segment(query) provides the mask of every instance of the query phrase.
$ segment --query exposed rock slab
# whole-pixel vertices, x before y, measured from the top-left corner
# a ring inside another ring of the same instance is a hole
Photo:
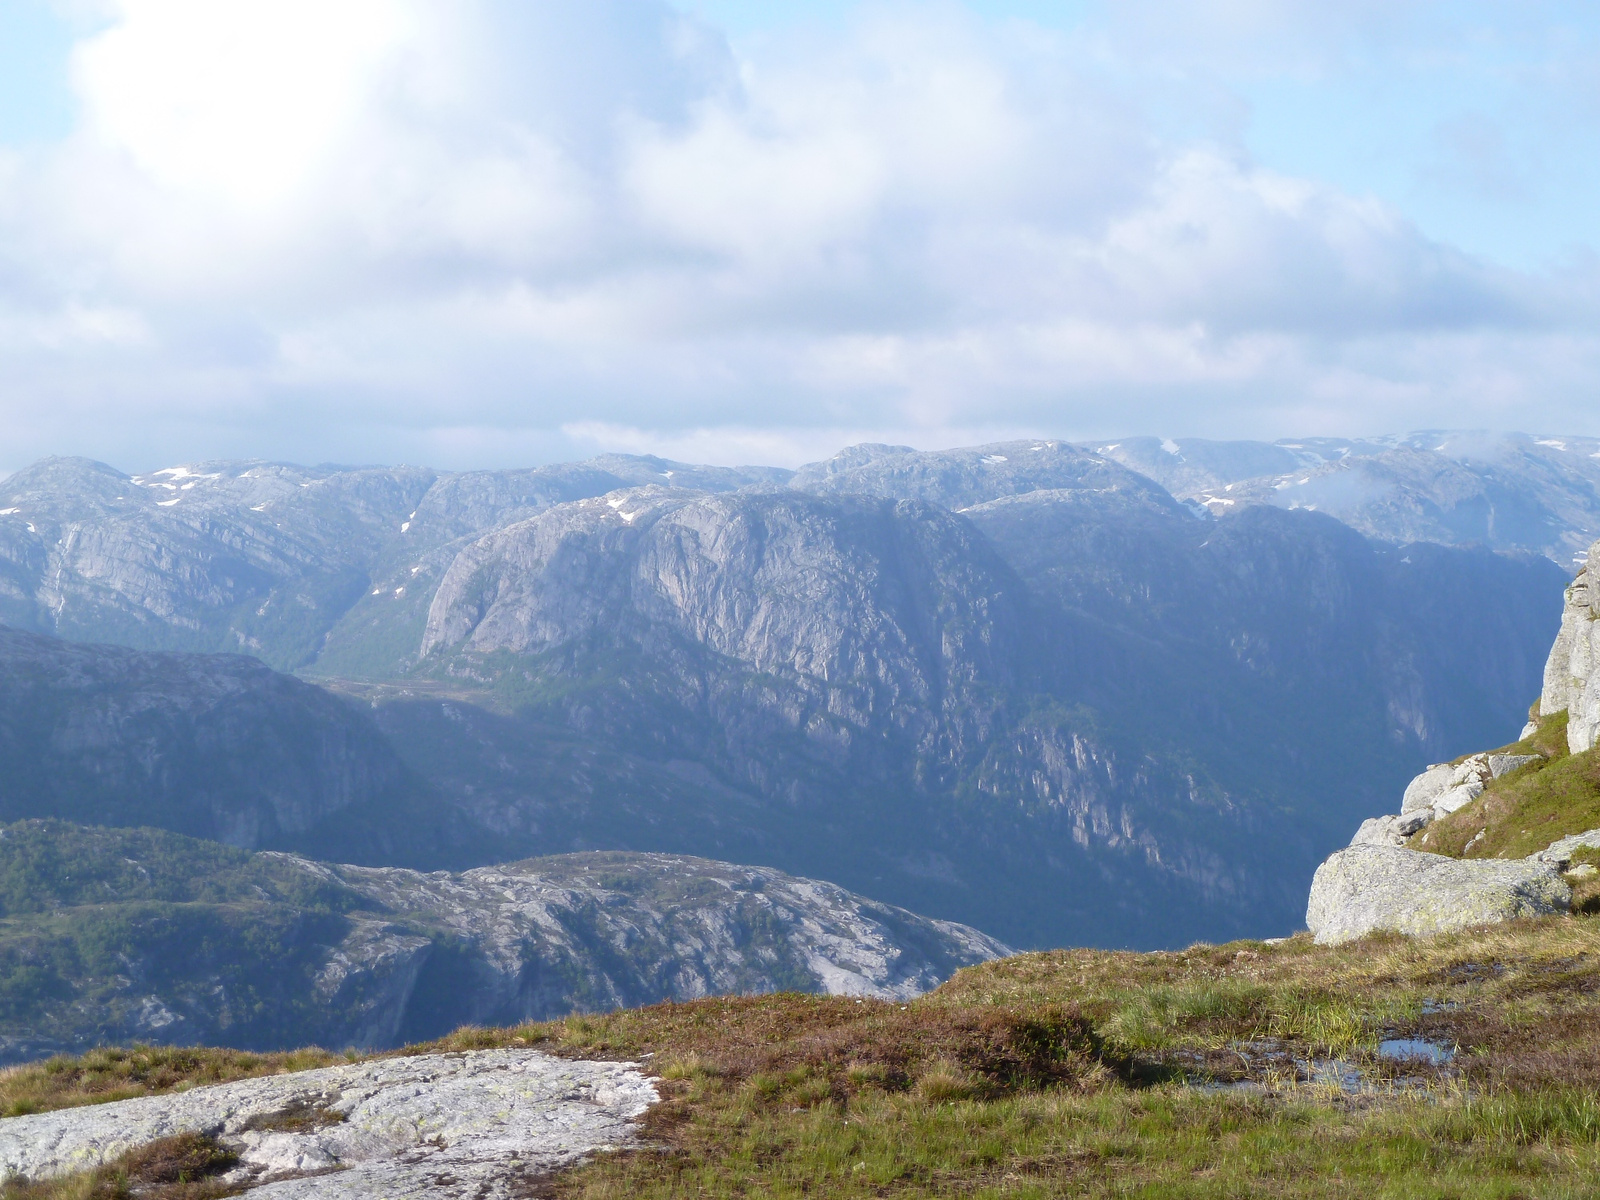
[[[1367,845],[1404,846],[1408,838],[1428,824],[1431,818],[1431,810],[1424,810],[1402,815],[1387,815],[1368,819],[1361,824],[1350,845]]]
[[[549,857],[455,873],[332,865],[271,851],[252,855],[163,833],[20,822],[0,827],[0,875],[12,881],[0,937],[0,955],[59,956],[63,991],[41,1004],[0,1013],[0,1064],[136,1041],[278,1048],[309,1044],[385,1049],[428,1040],[465,1024],[498,1025],[714,995],[798,990],[903,1000],[933,988],[959,969],[1012,953],[1009,947],[965,925],[925,918],[818,880],[686,856],[600,852]],[[79,953],[73,940],[107,919],[128,930],[111,953]]]
[[[1600,849],[1600,828],[1563,837],[1544,849],[1528,856],[1528,861],[1536,861],[1564,871],[1576,852],[1582,849]]]
[[[99,1165],[137,1146],[184,1132],[210,1132],[239,1153],[242,1161],[229,1180],[263,1184],[250,1194],[280,1200],[423,1196],[505,1200],[524,1193],[526,1179],[572,1163],[590,1152],[623,1144],[633,1135],[635,1119],[659,1098],[652,1084],[633,1064],[562,1060],[528,1050],[494,1050],[389,1059],[193,1089],[182,1093],[0,1120],[0,1178],[46,1178]],[[325,1110],[335,1123],[296,1132],[264,1128],[275,1114],[306,1107]]]
[[[1470,926],[1564,911],[1570,906],[1571,892],[1552,866],[1533,861],[1460,860],[1384,845],[1354,845],[1327,858],[1314,875],[1305,919],[1318,944],[1337,944],[1385,929],[1417,936],[1446,932]]]

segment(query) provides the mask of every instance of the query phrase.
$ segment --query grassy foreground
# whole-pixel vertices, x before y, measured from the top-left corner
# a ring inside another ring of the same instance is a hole
[[[705,1000],[498,1030],[467,1030],[407,1052],[527,1045],[572,1056],[642,1059],[659,1078],[664,1101],[648,1115],[642,1148],[604,1156],[548,1182],[548,1194],[570,1200],[695,1196],[1264,1197],[1590,1197],[1600,1189],[1600,918],[1563,916],[1420,940],[1381,936],[1330,949],[1301,937],[1279,944],[1248,942],[1155,954],[1067,951],[1025,955],[965,971],[928,996],[906,1004],[794,995]],[[12,1070],[0,1082],[10,1112],[95,1101],[132,1086],[161,1091],[184,1082],[146,1070],[139,1084],[119,1083],[89,1056]],[[131,1184],[125,1166],[70,1181],[6,1190],[9,1197],[200,1196],[196,1182]],[[152,1056],[191,1054],[197,1080],[288,1068],[292,1062],[225,1051],[140,1051]],[[1444,1064],[1382,1057],[1382,1041],[1417,1037],[1454,1052]]]

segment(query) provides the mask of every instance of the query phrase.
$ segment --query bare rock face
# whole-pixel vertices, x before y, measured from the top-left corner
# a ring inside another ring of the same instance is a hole
[[[601,853],[553,857],[453,874],[315,864],[295,859],[295,866],[361,894],[373,909],[444,934],[449,944],[472,948],[448,963],[456,975],[447,1026],[550,1017],[576,1008],[592,1011],[672,999],[790,989],[903,1000],[930,990],[959,968],[1010,954],[1011,948],[965,925],[929,919],[864,898],[835,885],[760,867],[739,866],[674,855]],[[352,932],[350,959],[365,965],[370,934]]]
[[[1532,551],[1563,563],[1586,544],[1600,520],[1600,440],[1593,438],[1429,431],[1398,438],[1357,439],[1309,438],[1274,443],[1132,438],[1093,447],[1101,454],[1157,480],[1179,498],[1196,500],[1219,515],[1262,503],[1290,509],[1316,508],[1375,538],[1401,544],[1426,541],[1449,545],[1479,544],[1498,550]]]
[[[1385,815],[1364,821],[1351,841],[1352,846],[1363,845],[1404,846],[1409,838],[1428,824],[1431,817],[1431,810],[1422,810],[1400,815]]]
[[[1600,738],[1600,573],[1600,541],[1589,550],[1586,564],[1567,591],[1561,627],[1546,667],[1539,711],[1546,717],[1565,710],[1569,714],[1567,737],[1572,753],[1590,750]]]
[[[1566,872],[1577,851],[1589,849],[1600,849],[1600,829],[1594,829],[1563,837],[1544,849],[1528,856],[1528,860],[1538,862]]]
[[[1306,915],[1307,924],[1319,944],[1337,944],[1383,930],[1415,935],[1436,934],[1482,924],[1567,911],[1572,893],[1552,865],[1529,861],[1459,860],[1391,846],[1367,844],[1352,846],[1329,857],[1314,875]]]
[[[950,762],[973,749],[1014,680],[1021,647],[1020,585],[971,525],[927,503],[849,497],[822,499],[791,491],[719,495],[646,487],[564,505],[486,536],[457,555],[433,599],[422,644],[422,655],[465,656],[462,671],[500,651],[525,656],[596,644],[649,656],[651,676],[676,704],[719,722],[732,743],[750,744],[783,729],[815,755],[844,762],[869,733]],[[771,757],[739,768],[757,776],[774,765]]]
[[[286,670],[305,666],[344,644],[343,664],[366,661],[348,645],[361,626],[408,621],[417,592],[436,578],[428,559],[453,542],[563,502],[640,484],[673,482],[714,492],[755,483],[782,483],[790,472],[769,468],[703,468],[648,457],[609,455],[598,459],[519,471],[442,474],[423,468],[311,468],[257,461],[201,461],[132,476],[85,458],[44,459],[0,482],[0,623],[69,638],[123,643],[145,649],[243,652]]]
[[[191,1132],[209,1132],[240,1155],[239,1165],[222,1180],[276,1200],[335,1200],[420,1196],[505,1200],[526,1195],[537,1176],[632,1139],[636,1121],[659,1097],[635,1064],[562,1060],[529,1050],[493,1050],[387,1059],[197,1088],[184,1092],[0,1120],[0,1181],[22,1178],[40,1180],[100,1165],[151,1141]],[[293,1113],[319,1115],[316,1121],[284,1122]]]

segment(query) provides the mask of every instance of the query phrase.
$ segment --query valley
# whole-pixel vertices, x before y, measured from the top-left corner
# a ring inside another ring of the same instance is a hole
[[[261,794],[278,769],[271,746],[229,749],[257,782],[231,795],[191,729],[180,737],[113,721],[99,737],[155,774],[56,771],[6,816],[114,820],[338,862],[455,870],[531,856],[594,850],[673,853],[766,865],[989,932],[1012,945],[1168,945],[1293,928],[1314,865],[1425,763],[1504,740],[1519,727],[1558,613],[1565,571],[1536,554],[1368,539],[1322,513],[1256,503],[1219,517],[1105,454],[1056,441],[927,453],[867,445],[798,471],[713,468],[623,455],[526,471],[465,473],[204,462],[136,477],[72,459],[39,464],[0,484],[0,615],[16,628],[172,653],[246,652],[338,696],[351,764],[313,755],[328,781],[296,786],[298,813]],[[15,678],[58,674],[42,650],[18,645]],[[195,797],[163,799],[156,777],[187,780]],[[149,723],[176,694],[140,701]],[[41,728],[26,745],[73,744]]]

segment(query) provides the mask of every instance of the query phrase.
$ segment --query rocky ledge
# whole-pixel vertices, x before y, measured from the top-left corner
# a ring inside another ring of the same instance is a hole
[[[395,1058],[244,1081],[0,1121],[0,1182],[21,1178],[41,1180],[101,1165],[140,1145],[184,1133],[209,1133],[239,1156],[239,1164],[221,1182],[272,1200],[348,1200],[421,1196],[504,1200],[529,1195],[532,1180],[598,1150],[623,1144],[633,1136],[635,1120],[659,1098],[654,1086],[633,1064],[562,1060],[535,1051],[492,1050]]]

